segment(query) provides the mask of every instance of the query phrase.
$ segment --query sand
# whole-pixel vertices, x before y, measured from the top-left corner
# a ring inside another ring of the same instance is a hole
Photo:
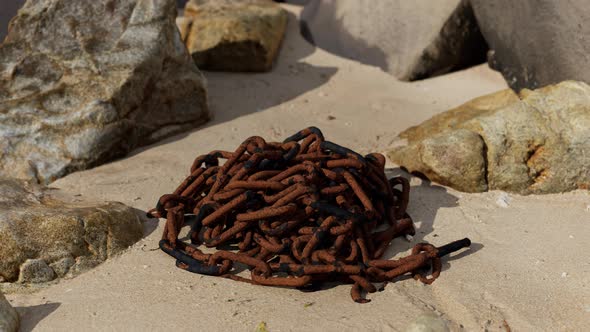
[[[585,191],[554,195],[524,197],[497,192],[466,194],[412,177],[412,191],[409,212],[416,222],[418,232],[412,243],[397,238],[386,256],[402,254],[417,242],[426,241],[438,245],[468,236],[474,241],[471,249],[444,259],[444,273],[429,287],[408,278],[386,286],[385,291],[368,295],[372,302],[360,306],[349,298],[350,285],[340,285],[311,294],[289,289],[256,286],[185,272],[175,267],[173,259],[155,248],[161,235],[163,222],[145,221],[146,237],[123,254],[86,273],[31,294],[15,293],[6,295],[22,314],[23,330],[102,330],[253,331],[260,322],[266,322],[269,331],[342,331],[363,330],[390,331],[403,330],[413,321],[423,315],[433,315],[445,320],[451,330],[530,331],[564,331],[583,330],[590,325],[590,262],[585,255],[590,248],[590,195]],[[162,194],[171,192],[186,175],[194,157],[214,149],[233,149],[247,136],[260,135],[270,140],[280,140],[298,130],[311,125],[320,126],[327,138],[362,152],[385,152],[400,131],[475,97],[506,88],[503,78],[484,65],[424,81],[410,83],[400,82],[380,70],[329,54],[308,44],[300,37],[296,20],[301,7],[284,5],[291,13],[289,30],[275,69],[271,73],[256,74],[205,73],[209,83],[210,101],[215,117],[211,122],[193,131],[136,151],[126,158],[87,171],[75,173],[53,183],[52,187],[87,198],[119,201],[144,211],[152,207]],[[389,165],[389,174],[404,174],[394,165]]]

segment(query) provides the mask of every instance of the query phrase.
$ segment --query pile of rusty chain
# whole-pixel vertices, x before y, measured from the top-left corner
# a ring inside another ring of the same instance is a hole
[[[384,172],[385,158],[380,154],[373,153],[365,156],[326,140],[319,129],[310,127],[286,139],[283,143],[267,142],[262,137],[250,137],[233,152],[215,151],[196,158],[187,177],[172,194],[163,195],[149,215],[167,219],[160,246],[163,251],[177,259],[176,266],[188,271],[208,275],[220,276],[259,285],[295,287],[302,288],[316,286],[322,282],[335,280],[352,283],[351,297],[358,303],[369,302],[361,296],[361,292],[376,292],[373,282],[387,282],[407,273],[428,284],[434,281],[441,272],[441,257],[471,244],[467,238],[439,248],[423,243],[415,245],[410,256],[397,260],[380,259],[394,237],[414,234],[413,222],[406,212],[409,199],[409,182],[401,177],[387,179]],[[190,226],[188,237],[190,244],[179,239],[179,234],[184,225]],[[239,276],[240,264],[248,267],[251,271],[250,278]],[[199,249],[200,245],[218,249],[213,253],[206,253]],[[432,269],[430,279],[423,274]],[[226,160],[220,166],[220,159]]]

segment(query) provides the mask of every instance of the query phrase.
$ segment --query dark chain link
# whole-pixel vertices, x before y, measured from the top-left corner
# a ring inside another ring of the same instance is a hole
[[[409,200],[409,181],[401,177],[387,179],[384,172],[385,157],[375,153],[363,156],[349,149],[325,140],[319,128],[310,127],[286,139],[283,143],[267,142],[260,137],[250,137],[233,152],[217,151],[197,157],[191,168],[191,173],[172,194],[163,195],[149,215],[167,219],[160,245],[162,250],[177,259],[176,265],[184,270],[202,274],[219,276],[260,285],[306,288],[327,281],[339,280],[353,284],[351,295],[355,302],[365,303],[362,292],[376,292],[373,282],[389,282],[404,274],[410,273],[417,279],[429,284],[437,278],[442,270],[440,257],[470,245],[469,239],[460,240],[439,248],[423,243],[416,245],[409,256],[398,260],[382,260],[382,255],[395,237],[415,234],[412,220],[406,212]],[[247,266],[251,272],[250,278],[237,276],[237,263]],[[184,226],[191,226],[188,235],[189,243],[179,240],[179,233]],[[213,254],[202,252],[201,246],[217,248]],[[422,275],[423,271],[432,269],[430,279]]]

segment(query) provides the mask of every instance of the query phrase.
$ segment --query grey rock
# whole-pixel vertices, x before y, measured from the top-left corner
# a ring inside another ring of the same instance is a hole
[[[70,268],[76,264],[76,262],[73,257],[68,256],[61,259],[57,261],[52,263],[49,265],[58,277],[62,278],[66,276],[70,270]]]
[[[483,34],[491,49],[489,56],[490,66],[500,71],[513,89],[517,91],[523,88],[533,89],[566,80],[590,81],[590,24],[590,7],[587,0],[569,0],[565,1],[545,0],[471,0],[476,17]]]
[[[400,0],[309,0],[301,15],[303,34],[314,44],[333,53],[381,68],[402,80],[414,80],[438,75],[474,64],[484,62],[487,48],[478,28],[468,0],[416,0],[412,1]]]
[[[136,147],[154,142],[164,137],[196,126],[206,121],[209,115],[206,99],[205,80],[194,64],[181,40],[175,24],[176,9],[174,0],[135,0],[105,1],[67,0],[29,0],[12,21],[6,38],[0,49],[0,175],[26,179],[35,179],[41,183],[48,183],[71,172],[95,166],[122,155]]]
[[[420,125],[409,129],[400,134],[401,141],[388,155],[396,163],[413,172],[422,173],[432,180],[468,192],[480,192],[488,190],[501,190],[522,194],[540,194],[564,192],[579,189],[590,189],[590,99],[590,86],[583,82],[568,81],[531,91],[524,88],[518,95],[509,90],[478,98],[459,107],[436,116]]]
[[[126,249],[142,237],[143,229],[141,222],[132,209],[120,203],[112,202],[83,202],[63,194],[58,199],[56,190],[48,190],[36,184],[8,178],[0,178],[0,255],[0,278],[7,282],[34,283],[46,282],[58,277],[77,274],[95,266]]]
[[[0,331],[5,332],[14,332],[18,331],[19,327],[19,318],[18,314],[1,292],[0,293]]]
[[[55,279],[56,275],[54,271],[44,260],[40,259],[28,259],[21,265],[20,269],[18,283],[42,283],[50,281]]]

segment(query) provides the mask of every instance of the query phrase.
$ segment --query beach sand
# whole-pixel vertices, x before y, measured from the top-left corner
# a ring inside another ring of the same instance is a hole
[[[30,294],[14,293],[6,295],[22,314],[22,330],[100,330],[253,331],[260,322],[266,322],[269,331],[401,331],[422,315],[435,315],[445,320],[451,330],[530,331],[563,331],[586,330],[590,324],[590,261],[585,255],[590,248],[590,196],[587,190],[564,194],[526,197],[495,192],[466,194],[412,177],[412,187],[409,211],[416,223],[417,233],[412,243],[397,238],[385,256],[403,254],[416,243],[424,240],[438,246],[468,236],[473,242],[472,248],[443,259],[444,269],[439,279],[428,287],[410,278],[387,285],[384,291],[368,295],[371,303],[360,305],[350,299],[350,285],[340,285],[312,293],[289,289],[254,286],[225,279],[192,274],[176,268],[173,259],[157,249],[163,223],[146,219],[146,237],[123,254],[82,275]],[[171,192],[186,175],[194,158],[215,149],[233,149],[247,137],[258,134],[269,140],[280,140],[301,129],[313,125],[321,128],[327,138],[363,153],[387,151],[400,131],[478,96],[506,88],[504,79],[485,65],[419,82],[401,82],[378,69],[332,55],[311,46],[300,36],[296,19],[301,7],[284,5],[291,13],[289,28],[275,70],[264,74],[206,73],[214,119],[202,127],[134,152],[125,158],[87,171],[77,172],[55,182],[50,186],[84,198],[119,201],[143,211],[153,207],[160,195]],[[405,174],[392,163],[388,172],[392,175]]]

